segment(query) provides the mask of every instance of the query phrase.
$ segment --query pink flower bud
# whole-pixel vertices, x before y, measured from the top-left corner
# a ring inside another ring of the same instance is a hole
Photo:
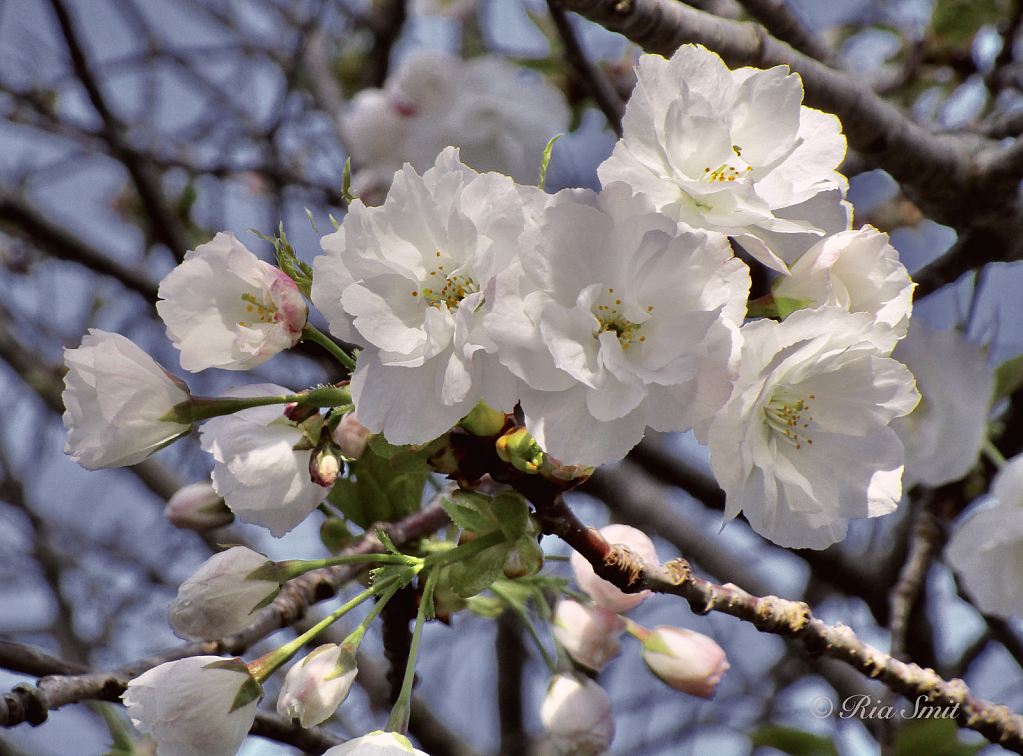
[[[319,486],[330,487],[335,483],[342,468],[342,463],[334,449],[328,444],[323,444],[310,457],[309,469],[311,480]]]
[[[166,504],[165,515],[169,522],[177,528],[202,531],[219,527],[233,522],[234,514],[228,509],[223,500],[210,483],[198,483],[185,486],[178,490]]]
[[[319,647],[290,669],[285,679],[277,704],[278,713],[290,719],[298,719],[303,727],[310,727],[327,720],[347,697],[358,671],[355,657],[348,648],[334,644],[327,644]]]
[[[614,735],[614,727],[610,700],[602,688],[591,680],[578,678],[574,675],[562,673],[552,678],[541,707],[541,718],[551,737],[557,751],[565,756],[596,756],[606,750]]]
[[[349,412],[344,417],[332,433],[332,439],[347,459],[358,459],[364,451],[371,432],[360,423],[354,412]]]
[[[677,690],[699,697],[711,698],[717,685],[725,671],[730,667],[723,649],[712,639],[699,633],[684,629],[658,625],[643,642],[642,658],[650,670],[664,683]]]
[[[619,637],[626,627],[626,621],[616,614],[598,606],[586,606],[572,600],[563,600],[558,605],[552,630],[555,637],[565,648],[570,657],[579,664],[594,671],[598,671],[611,659],[620,654],[620,644]]]
[[[623,613],[635,607],[649,595],[649,591],[627,594],[609,582],[602,579],[595,574],[591,565],[575,551],[571,556],[570,562],[577,582],[582,590],[598,605],[614,613]],[[613,544],[623,544],[644,560],[655,564],[659,562],[653,543],[646,534],[639,530],[625,525],[609,525],[599,531],[604,538]]]

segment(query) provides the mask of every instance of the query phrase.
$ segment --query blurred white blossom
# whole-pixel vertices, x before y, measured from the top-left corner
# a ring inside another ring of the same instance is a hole
[[[164,419],[176,406],[189,400],[188,388],[181,380],[171,375],[134,343],[119,334],[90,329],[79,348],[64,350],[64,361],[68,368],[65,378],[63,423],[68,432],[64,450],[74,461],[91,470],[136,464],[170,443],[191,432],[193,423],[176,418]]]
[[[610,700],[604,690],[594,681],[562,672],[551,679],[541,706],[541,718],[552,739],[554,746],[562,756],[597,756],[606,750],[614,736],[614,725]]]
[[[216,491],[211,483],[196,483],[184,486],[174,493],[165,506],[164,514],[168,521],[177,528],[201,531],[212,529],[228,524],[234,520],[234,516],[226,506],[222,498]]]
[[[569,599],[563,599],[557,606],[552,627],[553,634],[575,662],[591,670],[598,671],[610,660],[620,653],[620,636],[626,627],[626,621],[616,614],[598,605],[587,606]]]
[[[891,356],[905,364],[914,375],[921,398],[919,405],[912,413],[891,423],[906,449],[904,483],[907,488],[919,483],[933,487],[961,479],[974,465],[987,436],[987,422],[995,385],[994,373],[986,364],[986,350],[969,342],[957,331],[945,332],[934,330],[919,320],[912,320],[906,338],[897,345]]]
[[[1023,616],[1023,454],[1006,461],[993,480],[991,489],[996,501],[968,515],[954,530],[945,549],[945,558],[962,579],[969,595],[983,613],[1000,617]]]
[[[408,55],[389,77],[383,90],[367,89],[357,94],[340,122],[351,148],[353,163],[359,169],[352,181],[361,191],[384,192],[394,172],[407,162],[420,172],[433,165],[438,154],[449,145],[460,148],[463,162],[480,172],[497,171],[508,175],[521,184],[535,184],[544,149],[553,136],[568,131],[569,111],[563,95],[539,75],[516,66],[503,57],[485,55],[466,60],[440,51],[420,50]]]

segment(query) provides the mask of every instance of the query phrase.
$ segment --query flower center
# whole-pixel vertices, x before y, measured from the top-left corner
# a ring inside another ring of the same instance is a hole
[[[428,285],[423,287],[421,294],[423,298],[427,300],[428,306],[440,309],[443,303],[449,310],[456,310],[460,302],[466,297],[479,291],[479,285],[473,278],[471,274],[461,273],[445,273],[444,265],[438,265],[436,269],[429,272],[426,281]],[[411,295],[417,299],[420,295],[419,290],[414,290]],[[436,257],[441,257],[441,253],[437,252]]]
[[[244,327],[251,327],[257,323],[272,323],[277,322],[278,307],[271,301],[265,302],[261,301],[251,294],[247,293],[242,295],[241,299],[248,304],[245,309],[248,317],[247,322],[243,320],[238,321],[238,325]]]
[[[625,351],[633,341],[645,342],[646,337],[639,334],[642,324],[633,323],[625,317],[621,310],[622,300],[614,297],[614,288],[608,288],[606,296],[601,296],[597,302],[596,312],[593,313],[600,324],[600,328],[593,333],[595,338],[605,331],[613,332]],[[653,306],[649,306],[647,312],[653,311]]]
[[[799,398],[795,399],[782,395],[776,395],[770,400],[765,408],[767,424],[798,450],[804,442],[812,446],[812,441],[805,432],[813,418],[809,414],[810,408],[808,401],[816,398],[812,393],[805,399]]]
[[[752,166],[747,165],[743,166],[741,159],[741,148],[734,144],[732,148],[738,159],[734,161],[737,165],[727,162],[714,169],[710,167],[705,167],[702,181],[706,183],[719,183],[735,181],[744,177],[753,170]]]

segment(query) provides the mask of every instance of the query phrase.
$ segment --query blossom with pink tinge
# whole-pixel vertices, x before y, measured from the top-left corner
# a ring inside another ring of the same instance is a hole
[[[573,552],[570,559],[575,578],[581,589],[588,594],[595,604],[615,613],[623,613],[635,607],[649,595],[649,591],[634,593],[625,593],[609,582],[597,576],[589,562],[577,552]],[[629,526],[616,524],[604,527],[599,532],[610,544],[623,544],[643,560],[655,565],[660,564],[653,543],[645,533]]]
[[[702,634],[684,629],[666,626],[658,626],[644,639],[642,657],[648,668],[663,682],[676,690],[704,698],[711,698],[725,671],[730,667],[723,649],[712,639]]]
[[[194,373],[212,367],[230,370],[247,370],[263,363],[279,352],[294,346],[301,338],[308,314],[308,308],[295,283],[281,270],[260,260],[229,232],[221,232],[211,241],[188,252],[183,262],[166,276],[160,285],[157,309],[167,328],[167,335],[181,351],[181,367]]]

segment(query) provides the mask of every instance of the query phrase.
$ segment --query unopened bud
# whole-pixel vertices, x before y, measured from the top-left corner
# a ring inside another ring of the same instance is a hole
[[[596,575],[590,563],[577,552],[573,552],[570,562],[576,580],[580,587],[596,604],[616,613],[623,613],[635,607],[649,595],[649,590],[636,593],[625,593],[614,585]],[[609,525],[599,531],[606,540],[613,544],[624,544],[639,557],[653,564],[659,564],[655,548],[648,536],[638,529],[623,525]]]
[[[279,592],[279,582],[275,575],[275,564],[263,555],[240,545],[226,551],[213,555],[187,580],[179,588],[177,597],[171,602],[168,612],[170,624],[176,636],[186,640],[214,640],[244,630],[255,618],[254,612],[269,603]]]
[[[359,459],[364,451],[371,432],[360,423],[354,412],[348,412],[341,420],[334,429],[331,435],[334,442],[339,448],[346,459],[351,460]]]
[[[517,469],[529,473],[536,473],[543,463],[543,451],[532,436],[523,428],[517,428],[506,433],[496,440],[496,450],[499,457]]]
[[[676,690],[704,698],[711,698],[717,685],[724,673],[730,666],[726,659],[724,650],[711,638],[690,630],[659,625],[644,639],[642,656],[649,669],[662,681]]]
[[[318,485],[328,487],[335,483],[340,472],[343,468],[343,463],[338,449],[332,443],[321,443],[320,447],[310,456],[309,469],[311,480]]]
[[[327,720],[347,697],[357,673],[356,660],[352,652],[343,645],[327,644],[317,648],[290,669],[285,679],[277,704],[277,710],[279,714],[290,719],[298,719],[302,727],[310,727]]]
[[[232,523],[235,516],[226,505],[222,497],[218,494],[210,483],[197,483],[182,487],[169,500],[165,508],[165,516],[172,525],[179,528],[200,531],[216,528]]]
[[[559,752],[565,756],[596,756],[606,750],[615,734],[610,700],[602,688],[593,681],[562,673],[552,678],[541,707],[541,718]]]
[[[616,614],[596,605],[586,606],[572,600],[563,600],[558,604],[552,629],[555,637],[564,647],[571,658],[577,663],[593,671],[598,671],[611,659],[620,653],[620,636],[626,627],[626,621]]]
[[[460,421],[458,425],[473,435],[486,437],[498,435],[504,428],[508,421],[508,417],[505,413],[491,408],[481,399],[471,412]]]

